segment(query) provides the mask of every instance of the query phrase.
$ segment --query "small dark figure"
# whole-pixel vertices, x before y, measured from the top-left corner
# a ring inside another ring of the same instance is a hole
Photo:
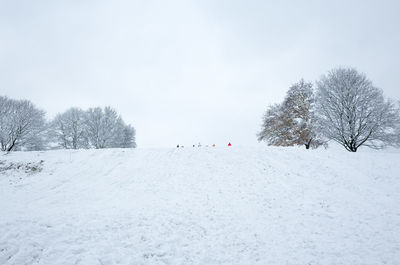
[[[179,148],[180,147],[178,143],[177,148]]]

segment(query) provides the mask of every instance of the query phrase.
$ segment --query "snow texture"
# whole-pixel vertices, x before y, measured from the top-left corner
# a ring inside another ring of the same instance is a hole
[[[0,264],[83,264],[87,265],[140,264],[248,264],[400,264],[400,153],[387,151],[350,153],[344,150],[323,150],[307,151],[301,148],[204,148],[148,149],[66,150],[39,152],[18,152],[0,155]]]

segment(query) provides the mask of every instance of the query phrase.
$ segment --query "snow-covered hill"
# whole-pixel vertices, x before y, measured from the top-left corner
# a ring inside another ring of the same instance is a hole
[[[33,152],[17,152],[0,156],[0,264],[100,264],[282,264],[400,264],[400,152],[364,152],[355,154],[332,149],[307,151],[299,148],[233,148],[209,148],[63,151]]]

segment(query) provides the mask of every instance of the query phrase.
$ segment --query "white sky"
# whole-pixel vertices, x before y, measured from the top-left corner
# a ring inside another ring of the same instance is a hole
[[[116,109],[127,123],[133,124],[137,131],[137,143],[139,147],[165,147],[177,145],[208,144],[226,145],[229,140],[235,145],[255,145],[263,113],[269,104],[282,101],[287,89],[301,78],[314,81],[334,67],[351,66],[366,74],[389,98],[400,99],[400,1],[219,1],[215,0],[199,1],[119,1],[80,0],[62,1],[0,0],[0,95],[31,100],[51,117],[73,106],[84,108],[108,105]]]

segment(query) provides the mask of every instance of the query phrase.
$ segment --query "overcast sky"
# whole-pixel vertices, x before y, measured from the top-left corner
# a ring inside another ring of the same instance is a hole
[[[210,144],[225,145],[230,141],[235,145],[257,145],[256,134],[260,129],[261,118],[268,105],[282,101],[289,86],[302,78],[313,82],[331,69],[340,66],[351,66],[366,74],[375,85],[383,89],[386,96],[400,100],[400,1],[227,1],[210,0],[188,1],[122,1],[76,0],[64,1],[0,0],[0,95],[18,99],[28,99],[47,112],[49,118],[73,106],[83,108],[109,105],[116,109],[127,123],[133,124],[137,131],[137,143],[139,147],[166,147],[175,145]]]

